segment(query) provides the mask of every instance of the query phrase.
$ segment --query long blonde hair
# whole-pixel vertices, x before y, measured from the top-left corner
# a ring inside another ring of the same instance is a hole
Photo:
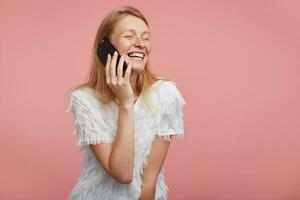
[[[105,67],[99,59],[96,53],[97,48],[100,41],[104,38],[110,38],[112,32],[118,21],[129,15],[137,17],[143,20],[148,27],[149,28],[148,22],[144,16],[137,8],[130,6],[126,6],[121,9],[112,11],[103,19],[98,29],[93,46],[91,56],[91,64],[89,73],[89,77],[88,81],[75,87],[70,90],[74,90],[84,88],[89,88],[93,90],[96,97],[102,104],[107,105],[110,101],[114,99],[115,95],[114,94],[106,83],[105,78]],[[149,60],[148,60],[143,71],[138,75],[137,80],[137,86],[138,94],[140,94],[144,100],[149,109],[152,110],[151,106],[149,106],[149,89],[156,81],[161,80],[168,80],[167,78],[160,76],[156,75],[150,71]]]

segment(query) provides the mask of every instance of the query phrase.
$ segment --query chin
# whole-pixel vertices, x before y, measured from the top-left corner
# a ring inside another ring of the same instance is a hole
[[[134,70],[136,72],[142,72],[145,68],[145,63],[136,63],[132,62],[131,64],[132,66],[132,70]]]
[[[141,66],[140,65],[136,66],[137,65],[132,65],[132,70],[138,73],[142,72],[145,68],[145,65]]]

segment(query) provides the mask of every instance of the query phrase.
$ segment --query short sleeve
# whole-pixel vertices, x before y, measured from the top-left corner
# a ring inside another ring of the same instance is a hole
[[[160,109],[158,121],[158,130],[156,134],[157,135],[168,141],[170,141],[173,136],[176,136],[177,139],[184,139],[184,120],[183,107],[186,103],[180,92],[177,87],[175,82],[170,81],[166,81],[161,87],[159,90],[160,104]]]
[[[70,95],[70,102],[69,106],[65,112],[72,112],[73,116],[73,120],[74,130],[73,135],[77,135],[77,142],[78,140],[77,146],[81,149],[90,144],[109,143],[113,143],[114,139],[112,131],[105,121],[104,117],[99,110],[99,106],[96,106],[90,96],[84,92],[73,91]]]

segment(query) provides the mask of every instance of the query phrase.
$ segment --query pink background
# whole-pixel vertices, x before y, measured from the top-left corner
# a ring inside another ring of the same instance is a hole
[[[181,141],[173,141],[165,164],[167,183],[170,189],[168,198],[172,200],[193,199],[209,200],[300,200],[300,105],[299,85],[300,16],[297,12],[300,8],[298,1],[268,1],[264,0],[234,1],[138,1],[32,1],[1,0],[0,9],[0,90],[1,94],[0,105],[1,132],[0,147],[1,164],[0,169],[0,199],[18,200],[49,199],[65,199],[76,182],[80,172],[82,155],[75,146],[75,139],[72,135],[73,128],[71,115],[64,112],[68,105],[67,89],[81,82],[87,77],[91,49],[97,28],[103,17],[111,10],[126,5],[136,5],[148,18],[153,36],[151,62],[154,73],[164,75],[177,82],[187,104],[184,109],[185,123],[185,139]]]

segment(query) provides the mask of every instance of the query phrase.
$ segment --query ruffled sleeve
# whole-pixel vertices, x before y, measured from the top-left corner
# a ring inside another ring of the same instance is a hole
[[[165,81],[161,86],[159,90],[160,105],[160,109],[158,121],[158,130],[156,135],[168,141],[170,141],[173,136],[176,136],[177,139],[184,139],[184,120],[183,107],[186,103],[177,87],[175,82],[171,81]]]
[[[114,135],[111,129],[107,124],[103,115],[101,114],[99,105],[95,104],[94,99],[85,91],[74,91],[70,93],[70,102],[69,106],[65,112],[72,112],[73,116],[73,120],[74,130],[73,135],[77,135],[77,142],[78,140],[77,146],[82,150],[86,146],[90,144],[109,143],[114,143]]]

